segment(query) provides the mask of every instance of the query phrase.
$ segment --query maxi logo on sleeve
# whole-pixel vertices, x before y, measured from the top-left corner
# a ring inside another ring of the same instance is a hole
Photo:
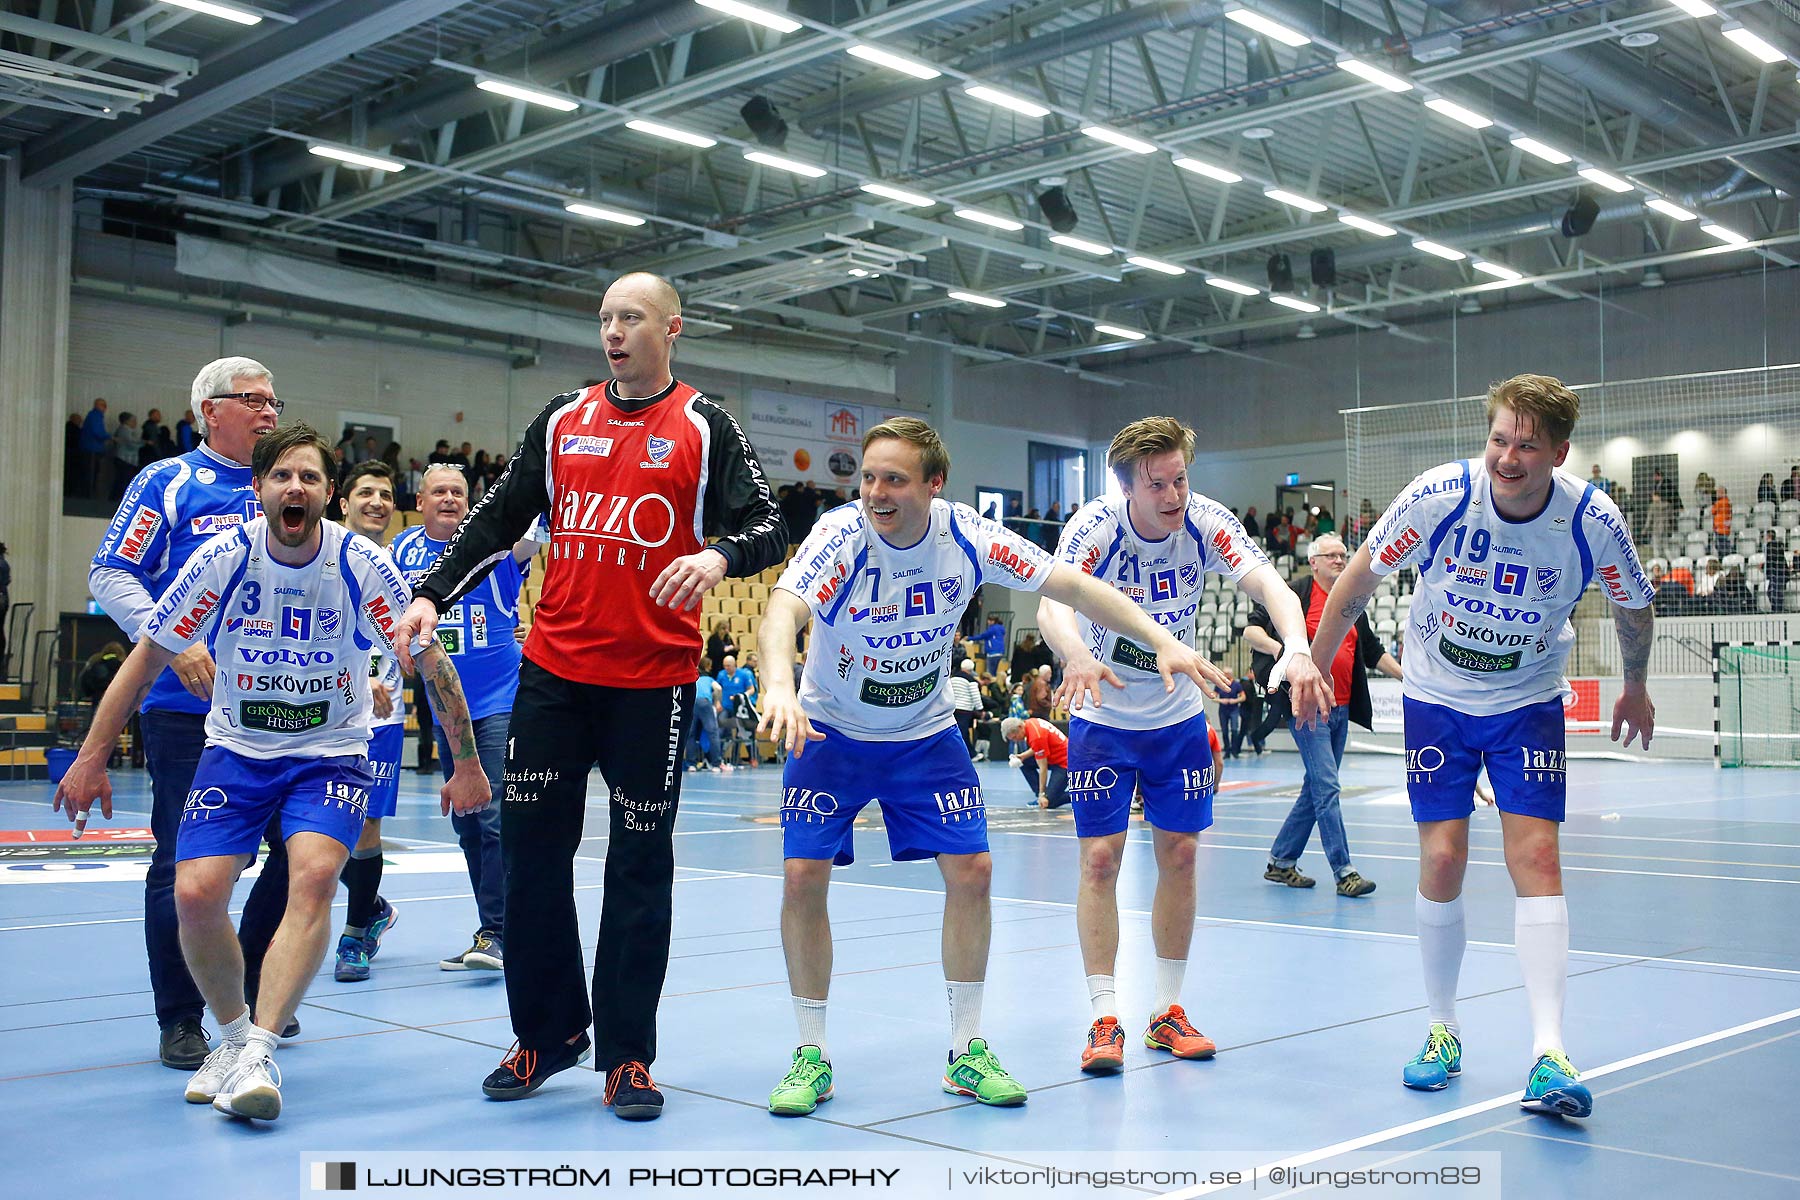
[[[135,563],[142,564],[150,541],[162,524],[163,518],[156,510],[140,505],[133,516],[130,526],[119,547],[119,556]]]
[[[1422,537],[1417,530],[1408,525],[1396,538],[1392,543],[1380,552],[1379,558],[1382,564],[1390,568],[1396,567],[1421,541]]]
[[[173,625],[173,632],[182,639],[193,639],[205,620],[215,609],[220,599],[217,593],[209,589],[200,595],[191,609]]]
[[[270,700],[241,700],[239,706],[239,723],[246,728],[281,733],[303,732],[323,726],[329,717],[330,701],[324,700],[302,704],[294,704]]]

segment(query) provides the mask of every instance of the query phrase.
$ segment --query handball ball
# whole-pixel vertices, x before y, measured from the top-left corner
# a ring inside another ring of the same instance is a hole
[[[793,462],[796,469],[802,471],[810,470],[811,465],[811,457],[809,451],[803,448],[798,448],[793,455]]]

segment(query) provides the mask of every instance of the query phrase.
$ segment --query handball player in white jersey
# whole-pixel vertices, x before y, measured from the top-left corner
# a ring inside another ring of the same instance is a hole
[[[1199,832],[1211,826],[1216,776],[1200,687],[1179,678],[1173,691],[1163,688],[1154,656],[1140,644],[1047,597],[1039,601],[1039,623],[1046,641],[1065,661],[1061,695],[1070,701],[1069,794],[1081,850],[1076,918],[1093,1017],[1080,1065],[1089,1074],[1123,1069],[1125,1045],[1114,984],[1119,932],[1116,886],[1134,792],[1141,792],[1158,871],[1150,922],[1157,963],[1144,1044],[1186,1059],[1211,1058],[1216,1045],[1193,1025],[1179,1001],[1196,910],[1195,862]],[[1332,693],[1312,661],[1303,613],[1295,595],[1229,510],[1188,488],[1196,432],[1167,416],[1143,418],[1124,427],[1112,440],[1107,459],[1124,495],[1098,497],[1077,510],[1063,530],[1057,561],[1119,589],[1180,643],[1192,644],[1205,573],[1222,574],[1268,609],[1285,650],[1271,674],[1270,688],[1289,682],[1296,718],[1306,724],[1327,710]]]
[[[395,921],[399,910],[378,894],[383,872],[381,821],[397,812],[398,777],[405,736],[405,687],[397,656],[376,650],[371,657],[369,686],[373,720],[367,757],[374,781],[363,829],[340,874],[347,891],[345,923],[335,952],[334,979],[338,982],[360,982],[370,979],[370,962],[377,954],[382,938]],[[368,459],[351,468],[343,482],[344,527],[384,547],[395,506],[393,467],[380,459]]]
[[[935,858],[945,881],[943,951],[952,1035],[942,1090],[999,1106],[1023,1104],[1027,1090],[1002,1068],[980,1032],[981,1004],[991,928],[988,896],[992,870],[981,786],[957,729],[947,686],[960,618],[978,586],[986,583],[1049,595],[1144,645],[1166,690],[1176,687],[1178,673],[1224,685],[1225,677],[1118,592],[1071,568],[1055,565],[1042,550],[970,508],[941,499],[950,459],[934,429],[916,418],[895,418],[871,429],[863,441],[861,500],[823,514],[770,595],[760,633],[765,689],[762,728],[788,749],[782,811],[784,842],[783,942],[800,1036],[789,1073],[771,1092],[771,1113],[804,1115],[832,1096],[833,1072],[824,1033],[832,954],[826,896],[832,865],[853,861],[853,819],[868,803],[878,799],[895,861]],[[797,696],[792,679],[796,628],[811,618],[804,676]]]
[[[1565,811],[1566,775],[1563,666],[1575,635],[1567,620],[1587,587],[1595,583],[1613,607],[1623,666],[1623,689],[1613,709],[1612,739],[1649,745],[1655,720],[1645,680],[1653,636],[1653,586],[1647,579],[1618,506],[1591,482],[1561,470],[1580,408],[1576,393],[1549,376],[1519,375],[1488,390],[1489,430],[1484,455],[1422,473],[1397,496],[1333,588],[1312,645],[1335,648],[1387,573],[1414,566],[1420,578],[1405,636],[1404,716],[1409,794],[1420,841],[1420,881],[1415,903],[1430,1022],[1423,1049],[1402,1070],[1406,1087],[1439,1090],[1460,1073],[1463,1047],[1454,1001],[1466,936],[1461,896],[1476,775],[1485,766],[1501,816],[1506,862],[1516,891],[1515,942],[1531,1018],[1534,1063],[1520,1101],[1523,1108],[1575,1117],[1589,1116],[1593,1099],[1565,1052],[1562,1027],[1570,924],[1560,870],[1558,830]]]
[[[374,782],[367,760],[371,712],[366,694],[371,650],[392,654],[392,632],[411,595],[383,549],[321,518],[332,491],[329,443],[303,423],[263,435],[252,454],[252,476],[265,514],[215,536],[197,551],[156,604],[135,647],[102,699],[81,752],[59,786],[54,805],[83,822],[96,798],[109,819],[113,805],[104,763],[137,700],[170,661],[204,641],[218,667],[206,721],[207,739],[180,822],[176,852],[176,900],[182,946],[189,969],[221,1026],[219,1043],[188,1082],[184,1097],[233,1116],[270,1120],[281,1114],[280,1079],[272,1061],[275,1045],[324,957],[330,934],[330,905],[346,856],[360,835]],[[278,810],[290,863],[287,911],[266,956],[254,1019],[244,1003],[243,958],[227,911],[233,884],[252,859],[263,831]],[[428,686],[455,716],[457,773],[442,790],[443,810],[474,811],[489,803],[459,682],[448,659],[434,641],[419,659]]]

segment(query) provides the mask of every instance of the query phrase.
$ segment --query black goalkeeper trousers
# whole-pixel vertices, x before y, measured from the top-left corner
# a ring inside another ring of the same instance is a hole
[[[513,1028],[522,1048],[543,1053],[594,1024],[597,1070],[605,1071],[627,1061],[654,1061],[657,1011],[667,966],[672,926],[673,834],[695,685],[630,689],[577,683],[557,676],[528,660],[523,663],[510,723],[501,811],[506,903],[505,976]],[[589,770],[597,765],[608,789],[609,828],[591,1000],[584,973],[573,881],[574,860],[583,834]]]

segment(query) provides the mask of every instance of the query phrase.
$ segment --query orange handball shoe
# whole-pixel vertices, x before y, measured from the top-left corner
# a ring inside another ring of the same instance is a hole
[[[1200,1033],[1189,1021],[1182,1007],[1177,1004],[1152,1019],[1144,1037],[1146,1047],[1165,1050],[1182,1059],[1210,1059],[1216,1054],[1216,1043]]]
[[[1093,1074],[1116,1072],[1123,1068],[1125,1039],[1116,1017],[1108,1016],[1094,1021],[1087,1036],[1087,1043],[1082,1055],[1081,1070]]]

